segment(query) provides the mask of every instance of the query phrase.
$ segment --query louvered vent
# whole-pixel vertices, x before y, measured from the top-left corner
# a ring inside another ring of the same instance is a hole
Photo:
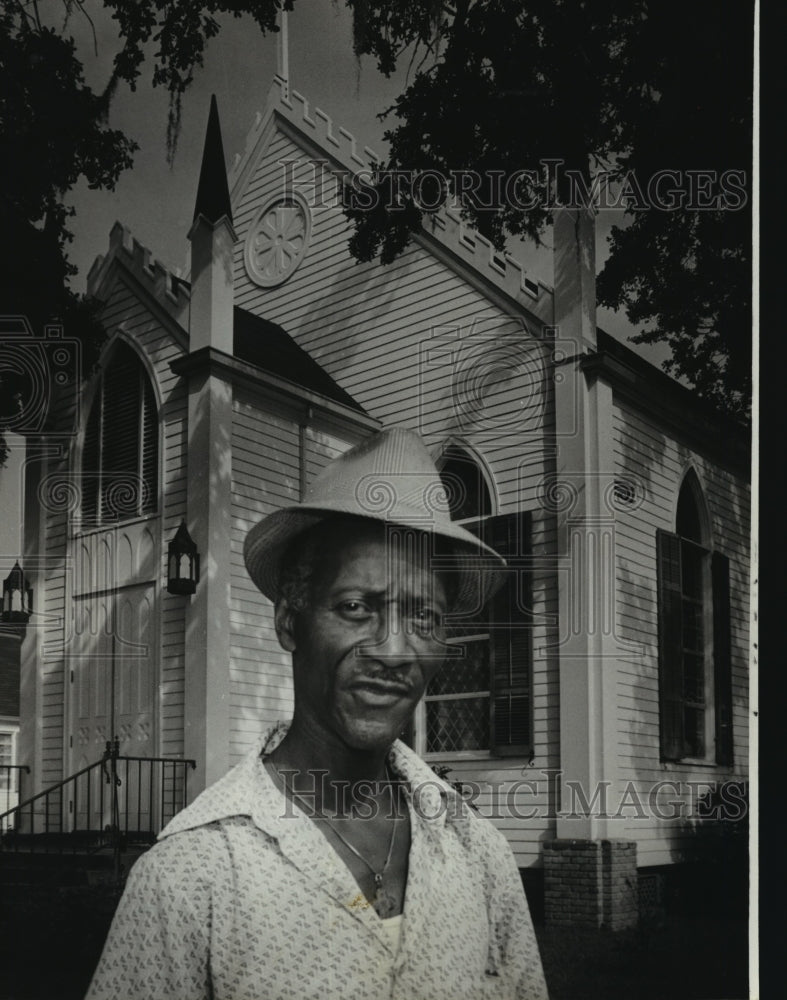
[[[132,349],[121,344],[115,351],[103,374],[101,385],[91,409],[86,429],[82,466],[82,508],[83,522],[109,523],[156,511],[158,501],[158,421],[153,388],[140,360]]]

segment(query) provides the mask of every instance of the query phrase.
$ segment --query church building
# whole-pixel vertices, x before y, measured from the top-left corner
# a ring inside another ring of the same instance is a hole
[[[701,833],[743,819],[748,753],[749,567],[749,446],[746,431],[717,415],[692,393],[596,326],[593,216],[567,208],[554,214],[554,288],[532,279],[511,255],[496,250],[449,208],[436,215],[393,264],[359,263],[348,252],[349,225],[342,210],[342,186],[376,157],[279,77],[228,177],[215,101],[211,108],[190,240],[190,274],[175,274],[118,222],[88,278],[108,333],[99,368],[26,461],[24,566],[36,598],[22,643],[17,762],[30,768],[26,788],[37,804],[12,818],[22,831],[44,814],[65,831],[113,827],[153,836],[176,810],[255,747],[264,728],[288,716],[293,704],[289,657],[277,644],[271,605],[248,579],[241,555],[245,534],[264,514],[296,501],[324,463],[383,426],[407,426],[421,433],[441,472],[450,513],[507,555],[510,579],[493,606],[461,625],[466,657],[442,670],[429,688],[406,739],[504,832],[514,851],[536,914],[553,923],[628,928],[680,866],[694,860]],[[119,783],[114,798],[106,789],[107,759]]]

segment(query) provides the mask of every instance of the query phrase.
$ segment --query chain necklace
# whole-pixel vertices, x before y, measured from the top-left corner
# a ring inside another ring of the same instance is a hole
[[[375,887],[375,898],[371,901],[379,917],[384,919],[392,915],[396,908],[397,902],[395,897],[384,889],[384,878],[392,857],[399,817],[398,812],[394,809],[390,841],[383,866],[378,870],[333,824],[330,818],[322,813],[316,813],[313,807],[305,799],[289,786],[275,764],[271,763],[286,793],[306,807],[305,812],[307,816],[324,821],[339,839],[372,873]],[[387,785],[392,807],[394,805],[389,776]]]

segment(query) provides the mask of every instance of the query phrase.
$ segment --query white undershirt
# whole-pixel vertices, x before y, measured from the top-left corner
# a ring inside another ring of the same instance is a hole
[[[398,952],[401,936],[403,913],[398,915],[380,920],[386,939],[388,945],[395,956]]]

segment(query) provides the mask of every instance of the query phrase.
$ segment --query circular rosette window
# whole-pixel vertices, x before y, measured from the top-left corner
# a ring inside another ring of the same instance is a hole
[[[252,280],[261,287],[274,287],[283,283],[294,273],[306,254],[311,232],[311,213],[307,202],[296,192],[283,196],[279,196],[268,203],[258,215],[250,227],[246,242],[245,253],[246,269]]]

